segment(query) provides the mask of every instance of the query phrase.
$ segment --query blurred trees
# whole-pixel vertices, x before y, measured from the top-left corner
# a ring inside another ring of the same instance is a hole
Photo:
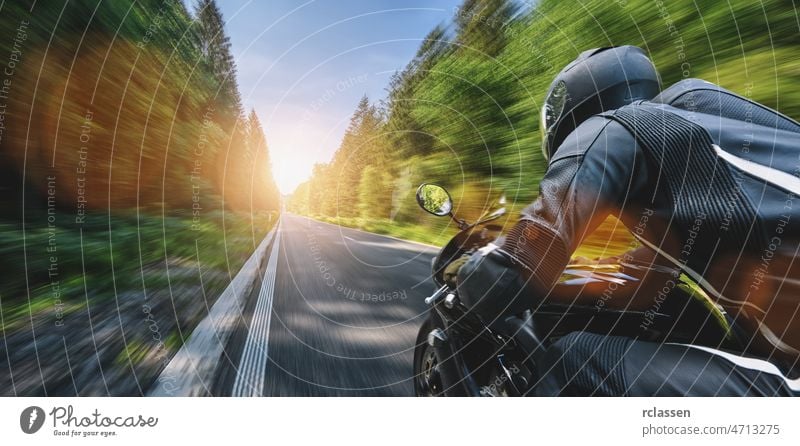
[[[302,200],[305,207],[303,212],[325,215],[339,215],[345,217],[356,217],[360,214],[359,200],[366,185],[370,184],[374,193],[378,194],[379,184],[383,183],[388,188],[389,181],[384,179],[388,172],[379,169],[388,169],[385,139],[383,134],[384,120],[379,109],[364,96],[360,100],[347,128],[340,146],[329,164],[318,164],[314,166],[311,180],[299,190],[298,198],[294,201],[293,208],[298,209],[298,200]],[[369,167],[374,167],[368,171],[365,178],[365,170]]]
[[[251,166],[250,184],[247,188],[252,197],[254,210],[263,209],[279,209],[279,191],[272,175],[272,166],[268,147],[265,135],[259,119],[255,111],[251,109],[247,124],[247,141],[248,155],[245,159],[249,161]]]
[[[358,187],[358,215],[367,218],[389,219],[392,204],[391,199],[386,199],[392,195],[392,179],[390,175],[377,164],[367,166],[363,169]]]
[[[394,151],[404,156],[410,156],[422,153],[427,153],[433,144],[433,138],[413,116],[412,111],[416,104],[414,100],[414,91],[428,72],[445,53],[449,47],[445,27],[437,26],[424,38],[415,56],[403,70],[393,75],[389,83],[387,99],[384,105],[388,116],[386,128],[388,140]]]
[[[507,0],[464,0],[454,17],[454,22],[457,28],[456,43],[462,47],[461,51],[472,51],[482,53],[490,57],[494,57],[502,51],[508,39],[504,28],[519,10],[519,5],[515,2]]]
[[[197,29],[199,49],[203,57],[201,61],[204,65],[206,70],[212,74],[213,88],[211,100],[219,111],[220,117],[228,126],[243,118],[243,110],[236,80],[236,67],[229,39],[225,32],[224,23],[221,12],[216,4],[215,0],[199,0],[194,11],[198,22]]]
[[[0,27],[8,38],[0,42],[0,60],[8,61],[12,54],[17,58],[12,74],[4,76],[11,85],[3,100],[5,132],[0,140],[0,170],[15,173],[1,182],[6,208],[19,209],[26,194],[28,207],[42,206],[49,178],[54,176],[57,190],[53,195],[62,215],[79,211],[162,207],[168,212],[225,208],[243,211],[277,209],[278,195],[269,170],[269,158],[263,132],[254,114],[245,118],[235,77],[236,68],[220,11],[214,0],[199,0],[192,16],[181,1],[114,1],[87,0],[66,3],[62,9],[42,2],[32,6],[8,1],[2,8]]]
[[[421,181],[433,181],[447,187],[453,196],[456,213],[467,219],[474,218],[503,191],[518,208],[534,199],[546,165],[540,153],[539,112],[545,91],[559,70],[588,48],[629,44],[638,45],[650,54],[658,69],[665,87],[690,76],[711,81],[796,118],[800,116],[800,76],[795,58],[800,45],[796,11],[789,1],[769,0],[759,3],[740,0],[723,3],[677,0],[672,2],[584,0],[566,3],[555,0],[541,0],[532,6],[511,0],[465,0],[454,14],[451,26],[437,26],[423,39],[414,58],[390,79],[386,100],[380,105],[381,129],[368,148],[359,148],[360,153],[372,153],[356,170],[362,173],[358,196],[349,195],[337,205],[325,191],[352,191],[352,182],[359,177],[341,169],[342,160],[351,157],[348,135],[329,164],[316,166],[309,182],[299,187],[290,202],[290,210],[327,217],[358,217],[362,219],[385,219],[385,208],[375,208],[375,202],[391,203],[390,217],[394,223],[419,223],[445,225],[418,211],[413,192]],[[369,177],[374,172],[386,172],[390,184],[384,186]]]

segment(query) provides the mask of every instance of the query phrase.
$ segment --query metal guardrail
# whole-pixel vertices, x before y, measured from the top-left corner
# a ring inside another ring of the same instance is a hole
[[[270,231],[217,300],[207,315],[198,325],[184,344],[160,374],[147,393],[147,396],[206,396],[210,394],[210,388],[218,366],[222,361],[226,345],[236,328],[239,320],[244,311],[247,299],[260,276],[259,269],[268,247],[277,233],[280,223],[280,218],[275,227]]]

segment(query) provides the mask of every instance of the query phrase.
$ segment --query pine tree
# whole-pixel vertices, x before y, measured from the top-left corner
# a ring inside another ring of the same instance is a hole
[[[335,216],[337,207],[334,175],[331,173],[332,169],[329,164],[321,163],[317,163],[313,166],[312,173],[312,178],[309,193],[309,211],[312,215]]]
[[[328,210],[333,209],[337,216],[350,217],[357,216],[359,212],[358,205],[358,190],[363,171],[366,166],[377,163],[380,159],[381,137],[383,122],[382,117],[378,109],[370,103],[368,98],[365,94],[360,100],[353,114],[340,146],[334,156],[331,166],[331,174],[335,177],[328,180],[332,192],[326,199],[334,201],[334,205],[323,207]]]
[[[406,157],[429,152],[433,144],[433,138],[425,131],[423,127],[414,117],[412,113],[415,103],[415,91],[420,82],[427,77],[433,67],[450,48],[445,28],[439,25],[426,35],[415,56],[403,70],[391,77],[388,89],[388,97],[385,107],[388,114],[387,125],[387,137],[396,150]]]
[[[507,43],[505,29],[508,25],[510,20],[516,16],[520,8],[516,3],[510,0],[465,0],[455,17],[455,22],[457,26],[457,42],[468,51],[478,51],[492,57],[497,56]]]
[[[247,122],[248,137],[247,140],[248,154],[254,167],[253,174],[252,188],[254,197],[253,201],[258,204],[261,209],[277,209],[279,201],[279,194],[274,180],[270,155],[265,135],[259,119],[255,110],[251,110]]]
[[[387,174],[385,166],[377,165],[368,165],[363,170],[358,187],[358,208],[360,217],[370,219],[385,219],[389,218],[391,211],[392,201],[391,180]]]
[[[214,120],[218,122],[226,136],[225,140],[221,141],[222,149],[219,153],[217,163],[218,175],[226,207],[234,209],[251,210],[250,176],[253,166],[248,157],[247,140],[248,136],[247,125],[236,80],[236,65],[232,54],[230,41],[225,31],[222,14],[215,0],[199,0],[195,10],[195,14],[198,24],[199,49],[208,70],[216,82],[213,95],[209,100],[209,108],[213,110]]]
[[[243,117],[243,110],[236,80],[236,65],[231,50],[230,40],[225,31],[223,18],[215,0],[199,0],[195,10],[195,14],[199,24],[198,32],[200,41],[200,49],[207,65],[217,80],[217,91],[213,101],[218,107],[218,115],[222,117],[226,124],[232,125]]]

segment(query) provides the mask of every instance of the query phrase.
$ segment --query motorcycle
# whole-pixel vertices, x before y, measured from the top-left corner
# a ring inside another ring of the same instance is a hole
[[[498,240],[504,227],[498,222],[505,213],[504,200],[499,200],[497,209],[490,209],[474,223],[468,223],[454,216],[452,199],[445,188],[431,183],[424,183],[417,188],[416,199],[421,208],[436,216],[452,218],[459,230],[432,261],[432,275],[438,289],[424,301],[431,308],[418,333],[414,355],[414,386],[416,396],[529,396],[540,377],[536,367],[537,361],[549,345],[571,332],[580,331],[629,337],[658,342],[688,343],[740,351],[745,348],[745,337],[737,329],[730,316],[687,277],[669,266],[659,264],[651,257],[636,255],[568,265],[559,281],[546,298],[532,299],[534,306],[522,314],[511,314],[487,323],[461,303],[456,286],[444,276],[448,265]],[[650,292],[659,297],[647,308],[612,309],[604,303],[611,296],[623,299],[636,293]],[[661,287],[670,280],[677,285],[666,291]],[[654,290],[649,284],[659,284]]]

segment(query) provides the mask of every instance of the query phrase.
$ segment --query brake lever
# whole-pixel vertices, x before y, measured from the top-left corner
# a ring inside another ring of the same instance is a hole
[[[447,285],[444,285],[440,288],[430,296],[425,299],[425,304],[430,305],[434,305],[446,295],[448,290],[449,289]]]

